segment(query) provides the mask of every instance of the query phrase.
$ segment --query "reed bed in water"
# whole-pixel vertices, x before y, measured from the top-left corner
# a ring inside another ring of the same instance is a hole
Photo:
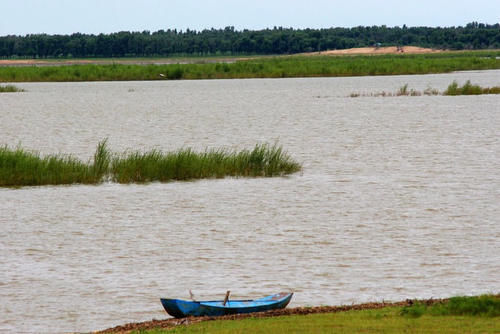
[[[94,162],[84,163],[72,156],[58,155],[50,155],[42,158],[38,153],[27,151],[19,147],[13,150],[5,146],[0,148],[0,186],[5,187],[54,185],[80,183],[81,184],[95,184],[101,182],[109,167],[109,153],[106,148],[106,141],[99,142],[94,158]]]
[[[17,87],[13,85],[6,85],[4,86],[0,85],[0,93],[18,92],[24,92],[24,90]]]
[[[429,87],[423,91],[419,91],[412,89],[408,89],[408,83],[401,87],[395,92],[384,92],[386,91],[371,93],[360,93],[356,92],[349,95],[349,97],[384,97],[407,96],[420,96],[425,95],[429,96],[434,95],[444,95],[448,96],[469,95],[496,94],[500,94],[500,86],[488,87],[482,87],[478,85],[472,85],[469,79],[461,88],[455,80],[445,91],[441,92],[435,89]]]
[[[158,80],[203,79],[256,78],[312,77],[356,76],[443,73],[461,70],[477,70],[500,69],[499,51],[476,52],[444,53],[424,55],[388,55],[366,56],[288,56],[253,58],[226,63],[179,64],[161,65],[118,64],[104,65],[91,64],[87,65],[52,66],[8,67],[0,67],[0,82],[47,81],[86,81],[131,80]]]
[[[62,155],[51,155],[43,157],[36,153],[26,151],[21,148],[11,149],[5,146],[0,148],[0,186],[6,187],[71,184],[77,183],[84,184],[97,184],[107,179],[121,183],[140,183],[157,181],[162,182],[190,180],[206,178],[222,178],[227,176],[238,177],[263,177],[282,176],[299,171],[302,167],[277,145],[271,146],[266,144],[258,145],[252,150],[245,150],[238,152],[220,149],[207,151],[200,153],[187,149],[166,153],[156,150],[145,152],[124,153],[120,155],[111,153],[108,149],[105,140],[99,143],[92,161],[85,163],[73,157]]]
[[[161,181],[166,182],[176,180],[189,180],[207,178],[222,178],[227,176],[236,177],[264,177],[281,176],[299,171],[302,167],[296,162],[279,146],[257,145],[251,150],[245,150],[238,152],[221,149],[216,149],[199,153],[195,152],[190,149],[185,149],[174,152],[164,153],[156,150],[144,153],[135,152],[114,158],[111,164],[111,174],[114,181],[121,183]]]

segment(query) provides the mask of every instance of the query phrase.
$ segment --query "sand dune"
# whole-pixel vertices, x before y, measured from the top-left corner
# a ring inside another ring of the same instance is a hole
[[[353,54],[351,55],[362,54],[413,54],[434,53],[443,52],[443,50],[438,50],[434,49],[411,46],[395,47],[397,46],[390,46],[388,47],[367,47],[346,49],[336,50],[330,50],[312,53],[306,53],[309,55],[317,54],[324,55],[346,55]]]

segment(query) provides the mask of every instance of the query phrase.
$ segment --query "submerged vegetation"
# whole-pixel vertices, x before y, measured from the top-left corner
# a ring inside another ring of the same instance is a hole
[[[500,86],[488,87],[482,87],[478,85],[474,85],[468,80],[461,88],[456,81],[449,85],[447,89],[443,92],[439,92],[438,90],[429,87],[423,91],[419,91],[412,89],[408,89],[408,84],[403,85],[405,86],[400,87],[398,91],[394,92],[384,92],[386,91],[371,93],[352,93],[348,96],[353,97],[361,97],[359,96],[368,97],[386,97],[401,96],[444,95],[452,96],[463,95],[471,95],[494,94],[500,94]]]
[[[110,153],[104,140],[98,144],[93,161],[85,163],[71,156],[53,155],[42,157],[36,153],[28,152],[20,148],[12,150],[5,146],[0,149],[0,186],[6,187],[15,186],[71,184],[75,183],[88,184],[97,184],[107,179],[121,183],[139,183],[156,181],[165,182],[177,180],[191,180],[205,178],[222,178],[228,176],[236,177],[281,176],[299,171],[302,167],[290,157],[281,147],[264,144],[255,146],[254,150],[244,150],[240,152],[234,152],[226,150],[213,150],[199,153],[186,149],[170,153],[164,153],[160,151],[140,152],[119,155]]]
[[[232,63],[216,63],[212,62],[191,64],[143,65],[121,64],[99,65],[92,64],[82,65],[48,66],[22,66],[0,67],[0,82],[81,81],[138,80],[218,79],[245,78],[322,77],[388,75],[443,73],[461,70],[477,70],[500,69],[500,51],[483,51],[479,52],[464,52],[409,55],[345,56],[291,56],[251,58],[246,60],[239,60]]]
[[[24,92],[24,90],[17,87],[13,85],[6,85],[4,86],[0,85],[0,93],[13,92]]]

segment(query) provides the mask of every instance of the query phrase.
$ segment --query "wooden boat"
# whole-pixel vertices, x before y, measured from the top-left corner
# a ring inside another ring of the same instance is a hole
[[[225,300],[213,301],[189,301],[177,299],[160,299],[163,306],[168,314],[176,318],[181,318],[191,316],[218,316],[234,314],[260,312],[284,308],[288,305],[294,293],[288,293],[284,292],[272,295],[256,300],[229,300],[229,290]]]

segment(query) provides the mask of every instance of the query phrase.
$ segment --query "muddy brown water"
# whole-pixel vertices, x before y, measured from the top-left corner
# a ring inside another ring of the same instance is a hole
[[[353,92],[395,91],[404,84],[421,91],[429,87],[443,90],[455,79],[461,84],[468,80],[483,86],[500,85],[500,70],[436,75],[340,78],[184,81],[17,84],[25,93],[0,94],[0,145],[21,146],[43,153],[71,153],[85,161],[91,158],[99,140],[107,138],[113,151],[221,147],[241,149],[263,142],[278,142],[305,167],[301,173],[281,178],[203,180],[194,182],[139,185],[59,186],[0,189],[0,332],[64,332],[97,330],[130,322],[166,318],[159,297],[189,298],[189,288],[200,299],[223,298],[226,290],[232,290],[232,298],[254,298],[281,291],[295,291],[290,307],[332,305],[412,298],[440,298],[500,291],[500,96],[346,97]]]

